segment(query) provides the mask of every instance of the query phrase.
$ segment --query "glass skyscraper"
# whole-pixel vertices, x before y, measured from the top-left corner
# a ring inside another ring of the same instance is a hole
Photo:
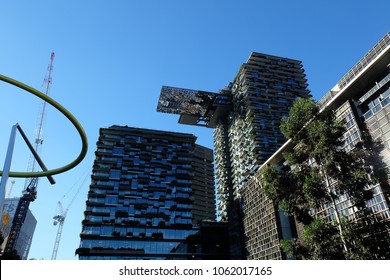
[[[195,144],[196,137],[190,134],[178,133],[121,126],[113,126],[100,129],[91,182],[82,229],[80,246],[76,251],[80,259],[220,259],[226,258],[227,241],[215,238],[200,238],[211,227],[220,232],[228,229],[224,225],[215,223],[216,216],[212,150]]]
[[[219,200],[219,213],[222,219],[229,222],[229,228],[232,258],[239,259],[246,258],[245,237],[242,226],[242,222],[246,214],[242,214],[240,203],[240,190],[266,160],[284,144],[286,140],[280,131],[279,127],[282,117],[286,116],[294,100],[299,97],[310,97],[301,61],[259,53],[254,52],[242,66],[233,81],[226,87],[218,93],[182,89],[163,86],[157,110],[162,112],[180,114],[179,123],[204,126],[214,129],[214,150],[216,169],[216,178]],[[270,215],[265,217],[261,222],[273,228],[278,238],[278,230],[285,227],[276,221],[277,209],[271,209]],[[287,223],[286,228],[290,227]]]

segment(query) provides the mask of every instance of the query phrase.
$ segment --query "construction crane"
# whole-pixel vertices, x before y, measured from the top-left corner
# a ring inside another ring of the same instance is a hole
[[[69,207],[64,211],[63,210],[62,204],[59,200],[58,203],[59,214],[53,217],[54,221],[53,223],[56,227],[57,224],[59,224],[56,237],[54,246],[51,259],[54,260],[56,259],[57,254],[59,246],[60,241],[61,239],[62,231],[64,223]]]
[[[6,245],[4,249],[4,254],[8,253],[11,254],[14,252],[17,241],[31,202],[35,201],[37,197],[37,190],[39,178],[35,177],[33,178],[27,178],[25,182],[25,186],[21,196],[18,203],[12,223],[11,229],[8,237]],[[38,118],[38,122],[34,132],[34,149],[37,155],[41,154],[40,153],[43,141],[44,124],[46,115],[46,102],[44,101],[42,105],[42,109],[40,113]],[[47,69],[47,73],[44,80],[44,86],[46,84],[45,93],[48,97],[49,95],[52,83],[52,78],[53,64],[55,55],[53,51],[50,56],[50,62]],[[37,162],[35,157],[31,154],[29,162],[28,171],[35,172],[37,169]]]
[[[82,182],[79,186],[74,196],[73,196],[66,209],[64,211],[61,201],[58,201],[57,206],[58,210],[58,214],[53,217],[54,221],[53,224],[54,226],[58,225],[58,228],[55,241],[51,259],[54,260],[56,259],[62,233],[64,223],[69,209],[75,200],[86,180],[88,176],[88,174],[86,174],[83,181]]]
[[[7,198],[10,198],[12,191],[13,188],[15,183],[15,180],[12,180],[11,183],[11,185],[8,191]]]

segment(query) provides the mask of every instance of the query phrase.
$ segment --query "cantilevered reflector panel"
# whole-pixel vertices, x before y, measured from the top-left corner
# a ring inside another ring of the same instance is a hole
[[[166,113],[177,114],[181,115],[182,114],[192,116],[205,117],[208,109],[213,103],[216,93],[195,90],[179,88],[173,87],[163,86],[161,90],[160,97],[158,102],[157,111]]]

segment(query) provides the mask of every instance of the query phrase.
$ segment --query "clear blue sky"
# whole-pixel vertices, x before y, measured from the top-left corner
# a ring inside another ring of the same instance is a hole
[[[321,97],[372,47],[390,30],[390,0],[366,1],[325,1],[199,0],[193,1],[169,0],[57,1],[3,1],[0,11],[0,73],[41,90],[51,51],[55,52],[53,80],[50,96],[67,108],[82,124],[89,138],[89,151],[84,161],[69,172],[55,176],[57,184],[51,187],[45,178],[41,179],[38,191],[38,198],[30,207],[38,221],[29,258],[50,259],[57,231],[52,218],[56,213],[57,201],[62,200],[63,206],[67,206],[86,172],[91,172],[99,128],[115,124],[192,133],[198,136],[198,143],[212,148],[212,131],[177,124],[177,116],[157,113],[156,108],[161,86],[165,85],[212,91],[218,91],[234,78],[241,65],[253,51],[301,60],[305,68],[310,89],[316,100]],[[28,94],[1,82],[0,141],[0,164],[2,168],[12,125],[18,122],[32,140],[42,102]],[[41,155],[48,168],[57,168],[72,161],[79,153],[81,145],[77,132],[63,116],[49,106],[47,113],[44,142]],[[80,241],[81,223],[90,180],[87,180],[69,211],[65,222],[57,259],[68,260],[76,259],[74,252]],[[27,171],[29,156],[24,144],[19,139],[16,144],[12,167],[13,171]],[[17,179],[11,197],[20,195],[25,180]]]

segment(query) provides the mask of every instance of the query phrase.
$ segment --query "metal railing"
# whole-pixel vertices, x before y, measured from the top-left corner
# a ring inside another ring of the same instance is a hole
[[[347,74],[342,77],[337,84],[338,90],[332,90],[326,93],[318,102],[321,109],[325,107],[330,100],[341,90],[352,80],[364,70],[368,64],[372,62],[376,58],[390,45],[390,32],[388,32],[373,48],[369,50],[367,54],[356,64],[349,70]]]

